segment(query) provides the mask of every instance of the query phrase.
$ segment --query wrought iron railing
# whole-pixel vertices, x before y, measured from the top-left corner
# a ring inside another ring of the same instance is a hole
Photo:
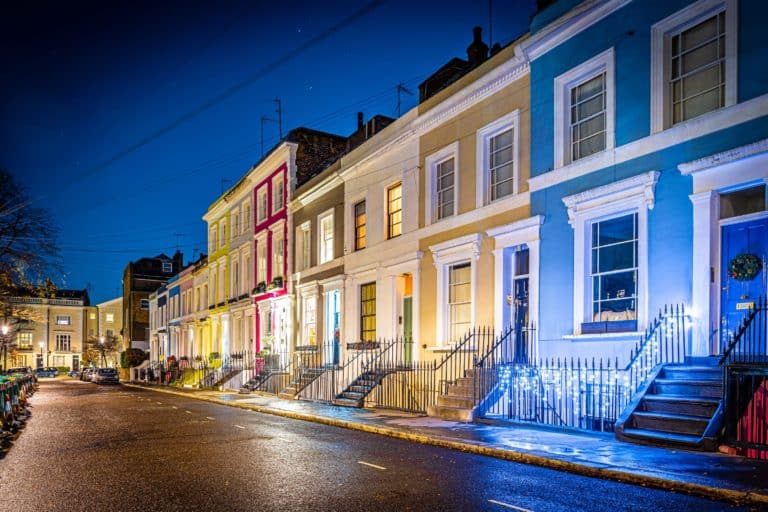
[[[637,390],[645,381],[656,366],[663,363],[679,363],[684,361],[687,336],[689,327],[688,316],[682,306],[668,306],[661,310],[632,350],[627,366],[620,366],[617,358],[546,358],[533,361],[507,362],[502,354],[492,356],[488,364],[476,372],[478,382],[478,395],[489,389],[486,395],[477,397],[480,404],[476,412],[477,417],[494,417],[516,421],[612,432],[616,420]],[[498,383],[490,384],[494,378]]]
[[[739,364],[768,365],[768,347],[766,335],[768,331],[768,300],[764,297],[755,301],[739,324],[733,335],[723,349],[719,365]]]
[[[719,365],[725,366],[725,380],[723,401],[724,439],[727,445],[736,447],[739,454],[758,459],[768,459],[768,418],[766,414],[768,407],[768,301],[764,297],[757,300],[747,312],[723,350]]]

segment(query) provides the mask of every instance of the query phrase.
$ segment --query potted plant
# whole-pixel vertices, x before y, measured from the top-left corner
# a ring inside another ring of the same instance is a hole
[[[281,288],[283,287],[283,277],[281,276],[277,276],[275,277],[274,277],[270,284],[268,288],[270,289]]]
[[[266,292],[267,288],[266,282],[262,281],[256,285],[252,291],[252,295],[257,295]]]

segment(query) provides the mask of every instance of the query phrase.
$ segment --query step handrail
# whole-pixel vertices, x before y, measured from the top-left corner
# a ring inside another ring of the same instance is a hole
[[[768,311],[768,299],[764,297],[761,297],[754,303],[744,318],[740,321],[738,329],[736,333],[732,338],[722,355],[719,361],[719,366],[723,366],[729,358],[734,349],[745,339],[745,335],[761,311]]]

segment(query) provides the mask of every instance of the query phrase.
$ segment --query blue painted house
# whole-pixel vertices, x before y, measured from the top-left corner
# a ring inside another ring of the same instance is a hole
[[[563,1],[543,2],[531,25],[531,36],[521,46],[531,65],[531,215],[543,215],[540,236],[538,339],[540,356],[617,357],[625,363],[638,336],[665,303],[684,304],[693,324],[686,353],[696,356],[716,355],[745,307],[766,291],[766,260],[768,256],[768,212],[765,205],[768,180],[768,44],[762,22],[768,17],[768,5],[763,0]],[[761,271],[740,263],[735,257],[745,254]]]

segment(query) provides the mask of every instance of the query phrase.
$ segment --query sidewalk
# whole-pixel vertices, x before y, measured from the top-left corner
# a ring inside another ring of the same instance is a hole
[[[191,390],[166,387],[125,384],[127,386],[173,394],[264,413],[374,433],[386,436],[585,475],[740,503],[768,506],[768,462],[721,454],[642,446],[618,441],[609,433],[558,430],[520,425],[467,424],[440,420],[402,412],[373,409],[355,409],[296,400],[283,400],[270,395]]]

